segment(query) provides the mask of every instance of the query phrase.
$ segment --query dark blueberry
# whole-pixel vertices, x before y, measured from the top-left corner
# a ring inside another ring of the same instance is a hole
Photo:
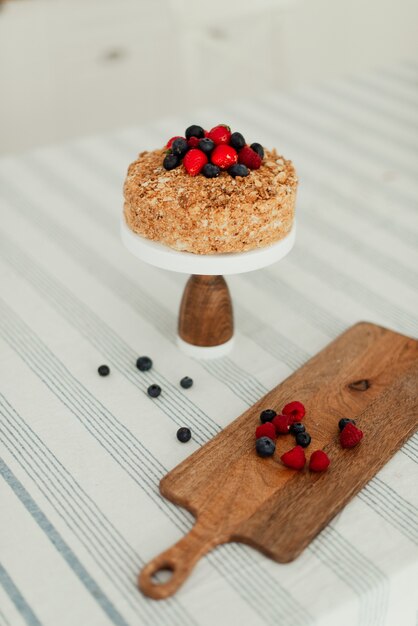
[[[164,169],[168,170],[172,170],[176,168],[180,163],[180,158],[172,153],[168,153],[165,157],[163,161],[163,165]]]
[[[98,367],[98,372],[100,376],[108,376],[110,372],[110,368],[106,365],[102,365]]]
[[[161,393],[161,388],[160,386],[156,384],[153,384],[148,387],[147,392],[149,396],[154,398],[158,397]]]
[[[246,177],[249,173],[249,169],[243,164],[238,164],[240,163],[232,165],[228,170],[228,173],[234,178],[238,176],[241,177]]]
[[[209,138],[203,138],[199,140],[198,148],[202,151],[207,155],[209,155],[215,147],[215,143]]]
[[[202,169],[202,173],[205,177],[210,178],[214,178],[219,176],[221,171],[219,167],[211,163],[208,163],[204,165]]]
[[[173,142],[171,146],[171,150],[172,154],[182,159],[185,155],[188,150],[189,147],[186,140],[182,138],[178,138],[173,141]]]
[[[355,420],[347,418],[343,418],[339,420],[338,427],[341,432],[348,423],[356,424]]]
[[[306,432],[301,432],[296,435],[295,441],[296,439],[296,444],[301,446],[301,447],[305,448],[310,444],[311,440],[311,436]]]
[[[260,415],[260,419],[261,423],[271,422],[273,419],[277,414],[275,410],[271,409],[266,409],[262,411]]]
[[[254,150],[263,160],[264,156],[264,149],[262,145],[258,143],[254,143],[250,146],[252,150]]]
[[[176,434],[177,438],[180,442],[184,443],[188,442],[191,438],[191,431],[189,428],[185,427],[180,427],[182,428],[179,428]]]
[[[275,451],[275,444],[273,440],[268,437],[263,437],[257,438],[256,443],[256,451],[259,456],[264,457],[272,456]]]
[[[203,138],[204,136],[204,130],[201,126],[195,125],[191,125],[186,129],[185,133],[186,139],[190,139],[192,137]]]
[[[136,367],[141,371],[147,371],[151,369],[153,364],[152,360],[147,356],[142,356],[137,359],[136,363]]]
[[[238,151],[243,148],[246,144],[245,140],[242,134],[238,132],[233,132],[230,138],[230,144],[234,149]]]
[[[184,376],[180,381],[180,385],[185,389],[192,387],[193,383],[193,379],[187,376]]]
[[[305,427],[303,423],[299,422],[295,422],[291,424],[289,430],[290,433],[296,435],[299,433],[301,433],[305,432]]]

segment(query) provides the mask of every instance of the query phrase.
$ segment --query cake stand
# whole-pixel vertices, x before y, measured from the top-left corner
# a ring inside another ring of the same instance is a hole
[[[178,251],[159,243],[147,239],[133,232],[122,219],[121,230],[122,240],[127,249],[142,261],[159,268],[191,275],[185,287],[179,311],[177,342],[182,351],[193,357],[208,359],[224,356],[231,350],[233,343],[233,310],[229,290],[223,274],[238,274],[263,268],[280,260],[292,249],[295,241],[295,224],[287,236],[278,242],[269,246],[241,253],[202,255]]]

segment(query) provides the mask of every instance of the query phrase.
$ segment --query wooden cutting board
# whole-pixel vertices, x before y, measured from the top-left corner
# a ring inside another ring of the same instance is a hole
[[[278,562],[288,562],[296,558],[309,543],[350,499],[373,477],[418,427],[418,341],[369,323],[359,323],[348,330],[234,421],[213,439],[175,468],[160,483],[161,495],[187,509],[196,516],[196,524],[184,538],[146,565],[139,576],[139,587],[147,595],[156,599],[166,598],[176,592],[199,559],[216,545],[233,541],[249,544]],[[322,474],[311,473],[308,469],[298,472],[284,467],[279,456],[295,445],[292,435],[278,436],[275,456],[261,459],[255,452],[255,429],[259,423],[259,413],[266,408],[272,408],[279,412],[291,400],[300,400],[306,407],[305,425],[313,439],[306,451],[307,460],[313,450],[324,449],[332,460],[328,471]],[[353,418],[364,432],[364,438],[355,449],[342,449],[339,443],[338,420],[343,417]],[[162,570],[169,570],[170,579],[162,583],[153,576]]]

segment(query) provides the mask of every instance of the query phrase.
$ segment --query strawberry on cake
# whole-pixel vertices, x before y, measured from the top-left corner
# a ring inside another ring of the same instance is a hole
[[[217,125],[208,132],[197,124],[186,128],[185,136],[173,136],[164,148],[140,153],[137,160],[130,165],[124,185],[124,213],[127,224],[135,233],[178,250],[201,254],[241,252],[270,245],[287,236],[293,225],[297,184],[297,178],[292,162],[283,158],[274,150],[266,150],[258,143],[247,144],[241,132],[232,132],[227,125]]]

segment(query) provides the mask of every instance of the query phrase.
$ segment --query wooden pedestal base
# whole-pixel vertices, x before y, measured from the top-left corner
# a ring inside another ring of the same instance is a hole
[[[187,282],[183,295],[180,307],[178,329],[179,336],[184,342],[200,347],[215,347],[228,342],[233,337],[233,315],[231,298],[225,279],[220,275],[192,275]]]

